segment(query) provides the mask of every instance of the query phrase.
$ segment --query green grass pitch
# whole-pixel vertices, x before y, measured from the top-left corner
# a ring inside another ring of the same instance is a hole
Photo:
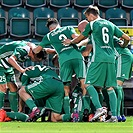
[[[0,125],[0,133],[133,133],[133,117],[127,117],[127,121],[126,122],[112,123],[97,122],[93,123],[87,122],[80,122],[76,123],[70,122],[60,122],[56,123],[48,122],[29,122],[1,122]]]

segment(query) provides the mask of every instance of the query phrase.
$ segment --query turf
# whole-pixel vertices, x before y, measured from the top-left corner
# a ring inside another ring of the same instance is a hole
[[[126,122],[112,123],[108,123],[98,122],[94,123],[86,122],[87,123],[81,122],[77,123],[67,122],[61,123],[63,122],[58,123],[46,122],[36,122],[32,123],[24,122],[1,122],[0,125],[0,133],[133,133],[133,117],[127,117],[127,121]]]

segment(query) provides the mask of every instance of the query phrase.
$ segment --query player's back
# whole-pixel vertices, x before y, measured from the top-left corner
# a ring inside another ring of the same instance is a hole
[[[114,47],[113,38],[115,34],[115,28],[114,24],[104,19],[97,19],[99,20],[90,22],[90,26],[92,30],[91,37],[93,45],[93,50],[95,54],[95,61],[100,62],[98,61],[105,62],[114,62]],[[92,59],[94,59],[93,57]]]
[[[109,44],[112,48],[113,43],[114,29],[114,25],[108,21],[104,19],[100,19],[91,23],[90,21],[90,24],[92,27],[93,32],[92,33],[93,37],[95,37],[94,39],[96,44],[98,45],[105,46],[109,46]]]
[[[25,41],[13,41],[9,43],[7,43],[1,47],[0,48],[0,58],[5,58],[11,56],[14,51],[17,47],[21,47],[26,45]]]
[[[66,46],[63,45],[63,40],[67,38],[68,38],[72,39],[71,35],[74,34],[70,31],[74,29],[73,28],[69,26],[64,26],[66,27],[59,27],[52,31],[47,35],[50,41],[50,42],[55,49],[56,49],[57,53],[60,53],[62,49],[66,47]]]
[[[44,79],[51,78],[49,77],[54,77],[58,78],[58,76],[55,71],[50,68],[51,67],[45,66],[37,65],[35,66],[31,69],[32,70],[27,71],[22,75],[21,80],[22,84],[25,85],[27,84],[24,84],[30,82],[28,81],[33,82],[39,82],[43,80]]]

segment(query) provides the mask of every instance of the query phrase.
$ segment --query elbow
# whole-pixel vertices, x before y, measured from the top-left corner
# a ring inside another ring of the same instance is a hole
[[[13,59],[13,57],[9,57],[11,58],[8,58],[8,62],[10,65]]]
[[[130,41],[131,40],[129,36],[128,37],[128,41]]]
[[[8,63],[10,64],[12,59],[10,58],[8,58]]]

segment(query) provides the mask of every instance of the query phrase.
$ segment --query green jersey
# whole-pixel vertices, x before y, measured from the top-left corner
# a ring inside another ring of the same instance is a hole
[[[46,35],[44,37],[41,43],[40,44],[41,47],[46,47],[44,46],[50,45],[55,49],[59,57],[59,61],[60,65],[69,60],[74,59],[83,59],[81,54],[78,50],[77,46],[75,45],[64,46],[62,41],[67,38],[73,39],[71,38],[72,34],[76,34],[76,33],[73,27],[69,26],[65,26],[67,27],[61,27],[57,28],[54,30],[50,32]]]
[[[128,48],[126,47],[124,48],[119,45],[119,42],[120,44],[122,40],[118,39],[120,38],[114,37],[114,42],[116,51],[115,49],[115,52],[116,56],[123,55],[121,54],[126,55],[132,56],[132,54]]]
[[[14,42],[7,43],[1,47],[0,48],[0,64],[1,62],[0,66],[1,64],[4,68],[8,68],[12,66],[8,63],[8,58],[12,55],[14,55],[17,59],[18,62],[22,62],[28,59],[28,57],[29,59],[28,54],[30,50],[30,47],[27,45],[25,41],[12,41]]]
[[[93,53],[92,60],[90,61],[95,62],[104,62],[115,63],[114,45],[113,38],[115,36],[120,37],[124,34],[119,28],[109,21],[108,21],[104,19],[99,18],[87,24],[85,29],[83,33],[82,32],[83,36],[88,37],[88,36],[91,32],[91,37],[93,48]]]
[[[50,67],[37,65],[35,66],[30,70],[29,70],[24,73],[23,74],[21,78],[22,85],[24,86],[29,84],[30,83],[38,82],[38,83],[44,80],[49,78],[54,77],[58,80],[61,80],[57,77],[59,76],[54,72],[56,71],[53,71]]]

